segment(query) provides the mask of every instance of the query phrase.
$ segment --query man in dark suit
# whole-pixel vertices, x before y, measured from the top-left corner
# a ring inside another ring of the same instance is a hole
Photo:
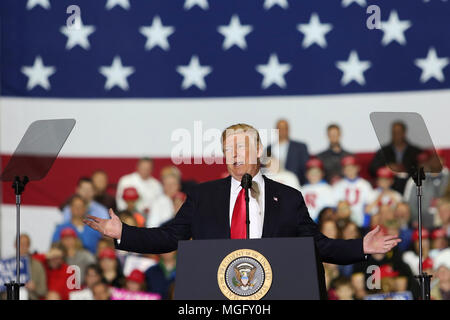
[[[294,173],[298,177],[299,181],[302,186],[306,183],[306,163],[309,159],[308,149],[306,144],[298,141],[291,140],[289,137],[289,125],[287,120],[282,119],[277,121],[276,128],[278,131],[278,136],[279,140],[277,144],[267,146],[267,153],[268,157],[273,156],[279,160],[281,167]]]
[[[400,240],[395,236],[384,236],[379,231],[379,227],[368,233],[363,239],[347,240],[332,240],[320,233],[317,226],[310,217],[301,193],[294,189],[266,178],[260,173],[260,159],[263,149],[257,130],[247,124],[237,124],[226,129],[221,136],[229,177],[200,184],[190,191],[185,202],[173,220],[159,228],[139,228],[126,225],[110,210],[111,219],[105,219],[89,216],[85,223],[105,235],[115,239],[118,249],[143,253],[161,253],[176,250],[179,240],[198,239],[227,239],[246,238],[244,192],[239,183],[246,172],[253,177],[249,206],[250,216],[250,238],[273,237],[298,237],[313,236],[321,261],[338,264],[349,264],[364,260],[367,254],[389,252]]]
[[[395,121],[391,127],[391,142],[377,151],[369,166],[369,171],[372,177],[376,178],[376,172],[380,167],[387,166],[396,173],[394,181],[393,189],[403,194],[406,183],[409,177],[409,173],[412,167],[417,166],[417,156],[421,153],[421,149],[409,143],[406,136],[407,134],[407,128],[406,124],[400,121]]]

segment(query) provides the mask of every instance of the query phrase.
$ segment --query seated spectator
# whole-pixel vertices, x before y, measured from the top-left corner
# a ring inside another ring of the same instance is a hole
[[[145,284],[145,274],[141,271],[137,269],[134,269],[126,278],[125,286],[124,289],[125,289],[132,292],[141,292],[146,291]]]
[[[175,281],[176,265],[176,251],[167,253],[161,254],[160,257],[159,263],[151,267],[145,272],[147,288],[147,292],[158,293],[164,299],[169,299],[169,289],[171,284]]]
[[[365,277],[364,273],[360,272],[356,272],[358,273],[353,273],[351,276],[351,282],[354,292],[354,299],[357,300],[364,300],[367,294],[366,289],[366,284]]]
[[[402,195],[396,191],[391,188],[393,184],[394,180],[394,173],[387,167],[380,167],[377,171],[376,189],[374,189],[369,201],[369,203],[366,208],[366,212],[373,215],[377,213],[381,205],[388,205],[394,207],[402,201]]]
[[[20,234],[20,256],[25,257],[28,261],[29,271],[30,277],[29,281],[25,283],[25,287],[28,293],[28,300],[38,300],[46,296],[47,292],[47,285],[46,272],[44,267],[42,263],[37,259],[33,257],[30,251],[31,244],[31,240],[28,234]],[[16,243],[13,244],[16,246]]]
[[[347,223],[351,221],[351,216],[352,212],[351,208],[349,204],[346,200],[343,200],[338,202],[336,209],[335,218],[338,228],[343,228]]]
[[[431,289],[430,295],[432,300],[450,300],[450,249],[448,248],[440,252],[440,253],[435,259],[434,267],[436,271],[435,274],[435,278],[438,282]]]
[[[403,261],[408,264],[414,275],[419,275],[419,232],[417,228],[413,233],[412,238],[413,248],[403,253]],[[422,250],[423,264],[429,256],[430,250],[430,237],[429,233],[427,229],[422,229]]]
[[[339,235],[339,231],[335,221],[333,220],[326,220],[319,224],[319,231],[327,237],[333,239],[338,239]]]
[[[340,238],[345,240],[361,238],[361,234],[359,229],[355,222],[349,221],[347,221],[340,229],[339,234],[341,235]],[[348,264],[350,265],[339,265],[339,271],[342,276],[351,277],[352,273],[353,273],[354,265],[352,264]]]
[[[126,210],[126,204],[122,198],[124,189],[128,187],[134,187],[137,191],[140,197],[135,209],[145,216],[150,212],[152,203],[163,193],[161,183],[152,176],[153,166],[153,160],[149,158],[141,158],[137,164],[135,172],[123,176],[119,179],[116,194],[116,202],[118,210]]]
[[[264,175],[273,180],[291,187],[297,190],[300,190],[300,183],[296,175],[292,172],[285,169],[280,166],[279,160],[273,156],[265,159],[264,162],[266,163],[264,166],[265,170]]]
[[[388,145],[383,145],[380,150],[377,151],[369,166],[369,171],[372,177],[375,178],[377,170],[381,167],[387,166],[392,169],[395,173],[394,183],[392,188],[402,194],[403,194],[406,182],[409,176],[407,173],[412,167],[417,166],[417,156],[421,151],[419,148],[409,143],[407,136],[407,127],[405,123],[400,121],[395,121],[391,127],[391,141]]]
[[[56,298],[56,292],[58,295],[60,300],[68,300],[70,290],[67,285],[67,281],[70,275],[67,271],[68,266],[63,259],[64,255],[62,250],[56,247],[52,247],[46,255],[46,262],[45,266],[47,279],[47,287],[48,289],[47,298]]]
[[[139,195],[135,187],[128,187],[124,189],[122,197],[126,204],[126,209],[120,212],[126,212],[132,215],[134,218],[136,222],[136,226],[143,227],[144,227],[146,223],[147,217],[148,216],[144,215],[138,211],[136,205],[139,199]]]
[[[433,259],[443,250],[449,247],[449,242],[447,237],[446,232],[443,228],[435,228],[431,233],[431,246],[430,257]]]
[[[93,285],[92,290],[94,300],[110,300],[111,298],[111,290],[110,285],[102,281],[100,281]]]
[[[186,194],[182,191],[182,187],[181,172],[177,167],[173,166],[167,166],[162,169],[160,174],[160,178],[163,186],[163,191],[166,196],[172,200],[173,208],[173,215],[177,213],[186,198]]]
[[[338,266],[339,265],[327,263],[323,263],[325,277],[325,281],[326,289],[328,294],[328,298],[331,300],[337,300],[337,295],[336,297],[335,291],[332,285],[333,280],[334,280],[340,276]]]
[[[104,219],[109,219],[108,209],[102,205],[94,200],[95,192],[94,186],[90,178],[83,177],[79,179],[75,194],[82,198],[86,202],[87,210],[87,214]],[[71,219],[71,212],[70,208],[71,198],[68,202],[69,204],[65,205],[62,210],[63,214],[63,221],[68,223]]]
[[[45,299],[46,300],[54,300],[52,301],[62,300],[61,297],[61,296],[58,292],[54,291],[48,291],[46,296]]]
[[[428,153],[424,152],[419,155],[418,162],[424,167],[425,173],[425,179],[422,183],[422,219],[423,227],[430,230],[437,226],[435,223],[436,221],[436,206],[438,199],[444,196],[449,182],[449,170],[445,166],[445,162],[444,158],[440,158],[443,165],[443,170],[439,173],[435,173],[427,172],[430,168],[429,162],[432,161]],[[404,192],[404,201],[409,203],[411,210],[411,214],[414,228],[417,228],[418,215],[417,198],[416,194],[417,194],[416,186],[412,178],[408,179]]]
[[[310,216],[313,220],[317,221],[319,212],[325,207],[331,207],[335,205],[333,201],[333,192],[331,186],[323,179],[324,175],[322,167],[323,167],[322,163],[319,159],[311,158],[306,164],[306,178],[307,182],[306,185],[302,186],[301,191]]]
[[[394,210],[394,219],[398,222],[399,226],[399,237],[402,241],[397,246],[400,251],[403,252],[409,249],[411,242],[412,233],[413,231],[410,226],[411,221],[410,220],[410,208],[408,203],[402,202],[398,203]]]
[[[370,276],[372,278],[374,287],[367,287],[367,294],[376,294],[382,292],[388,292],[381,289],[390,290],[387,288],[397,288],[397,283],[403,285],[404,280],[406,280],[406,289],[412,292],[414,296],[418,297],[418,282],[414,277],[408,264],[404,263],[397,249],[394,249],[385,254],[374,254],[369,256],[366,262],[358,263],[355,265],[354,272],[356,273],[360,272],[365,273],[366,283]],[[367,267],[372,265],[380,267],[381,278],[380,283],[376,283],[378,279],[371,274],[366,273]],[[396,279],[391,279],[383,280],[383,278],[389,278],[391,277]],[[379,284],[380,287],[375,286]]]
[[[98,257],[100,266],[102,273],[102,281],[109,285],[113,287],[120,288],[124,287],[125,280],[123,276],[121,266],[117,258],[115,250],[110,248],[105,248],[100,252]]]
[[[361,234],[359,229],[355,222],[349,221],[342,227],[341,233],[342,237],[341,238],[345,240],[353,239],[357,239],[361,238]]]
[[[334,280],[332,285],[335,289],[335,294],[337,298],[337,300],[354,300],[353,296],[354,294],[354,290],[352,286],[351,281],[348,277],[340,276],[340,277]]]
[[[447,238],[450,238],[450,198],[448,197],[444,197],[438,200],[438,212],[440,223],[440,227],[446,231]]]
[[[150,228],[153,227],[158,227],[171,219],[175,216],[174,200],[177,194],[181,192],[181,174],[177,168],[173,166],[168,167],[164,167],[161,172],[160,176],[162,183],[163,189],[163,193],[154,200],[151,204],[149,213],[148,213],[146,226]]]
[[[68,227],[61,230],[60,237],[60,242],[63,250],[65,254],[65,261],[67,265],[74,265],[80,267],[80,281],[83,282],[84,278],[85,271],[87,266],[96,262],[95,258],[93,254],[87,250],[83,248],[82,244],[75,230],[70,227]]]
[[[94,300],[92,289],[97,283],[101,282],[102,277],[101,276],[101,271],[100,267],[96,264],[92,264],[86,267],[84,277],[84,281],[80,290],[75,290],[70,292],[69,297],[70,300]]]
[[[95,254],[98,241],[101,237],[101,234],[83,223],[83,219],[84,219],[87,213],[87,204],[84,199],[80,196],[76,195],[72,199],[70,203],[70,209],[69,209],[71,213],[69,222],[65,222],[57,226],[53,235],[52,239],[52,243],[58,242],[61,237],[61,232],[63,229],[70,228],[76,231],[78,237],[81,241],[84,248]]]
[[[324,207],[319,213],[317,219],[317,223],[319,226],[328,220],[336,221],[336,215],[334,210],[330,207]]]
[[[284,119],[279,119],[276,124],[276,128],[278,131],[278,141],[273,145],[268,146],[265,154],[269,157],[274,157],[279,160],[279,167],[286,170],[294,173],[297,177],[301,185],[305,184],[306,180],[305,174],[306,172],[306,163],[310,156],[309,155],[307,145],[302,142],[292,140],[289,136],[289,125],[288,121]]]
[[[356,223],[360,227],[365,227],[369,225],[370,217],[365,214],[365,209],[373,192],[370,183],[363,178],[359,176],[360,168],[356,161],[356,158],[352,156],[347,156],[342,159],[342,165],[344,178],[335,184],[333,186],[334,199],[337,202],[345,200],[350,204],[352,213],[350,219]]]
[[[95,193],[94,200],[102,205],[108,209],[112,208],[116,212],[116,202],[115,197],[108,193],[107,190],[109,186],[109,179],[108,175],[105,171],[101,170],[97,170],[92,173],[91,178],[94,187]]]
[[[327,136],[329,141],[329,145],[328,149],[321,152],[317,154],[317,158],[321,160],[323,164],[323,169],[325,174],[325,178],[328,183],[332,185],[338,181],[342,178],[342,170],[341,161],[344,157],[353,155],[342,148],[340,140],[341,138],[341,131],[340,127],[336,124],[330,124],[327,128]]]

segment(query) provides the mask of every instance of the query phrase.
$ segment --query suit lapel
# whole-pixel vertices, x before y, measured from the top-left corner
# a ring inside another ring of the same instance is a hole
[[[231,179],[231,175],[224,179],[224,183],[220,184],[220,190],[218,190],[215,203],[218,204],[216,210],[217,214],[217,218],[220,226],[223,226],[220,231],[224,238],[230,238],[230,212],[229,214],[230,206]]]
[[[272,180],[269,179],[265,176],[263,176],[265,183],[265,198],[264,215],[263,230],[262,237],[269,237],[273,236],[274,232],[276,229],[276,224],[277,218],[279,211],[279,203],[280,199],[278,195]]]

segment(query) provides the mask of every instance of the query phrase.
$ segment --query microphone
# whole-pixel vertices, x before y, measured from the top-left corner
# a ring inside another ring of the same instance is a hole
[[[250,239],[250,234],[249,236],[250,230],[250,226],[249,207],[249,192],[248,192],[252,185],[252,177],[250,174],[246,173],[242,176],[241,181],[241,186],[245,191],[246,212],[246,239]]]
[[[251,188],[252,184],[252,176],[250,174],[246,173],[242,176],[241,183],[241,187],[245,189],[247,189]]]

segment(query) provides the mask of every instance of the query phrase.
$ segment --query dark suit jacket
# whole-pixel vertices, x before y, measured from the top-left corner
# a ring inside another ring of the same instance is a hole
[[[120,245],[116,245],[118,249],[140,253],[160,253],[169,252],[177,249],[178,240],[199,239],[230,239],[229,209],[230,201],[231,175],[229,177],[204,183],[198,185],[189,192],[186,201],[180,209],[174,219],[159,228],[138,228],[123,224],[122,235]],[[265,207],[262,237],[305,237],[310,236],[314,237],[321,261],[338,264],[349,264],[364,260],[362,239],[348,240],[332,240],[320,233],[317,226],[310,217],[301,193],[295,189],[269,179],[263,175],[265,182]]]
[[[304,185],[306,182],[306,163],[309,159],[309,155],[307,147],[305,143],[289,140],[289,145],[287,154],[286,158],[285,169],[290,171],[294,173],[298,178],[301,185]],[[271,150],[272,146],[270,144],[267,148],[267,155],[270,156],[271,154]]]

